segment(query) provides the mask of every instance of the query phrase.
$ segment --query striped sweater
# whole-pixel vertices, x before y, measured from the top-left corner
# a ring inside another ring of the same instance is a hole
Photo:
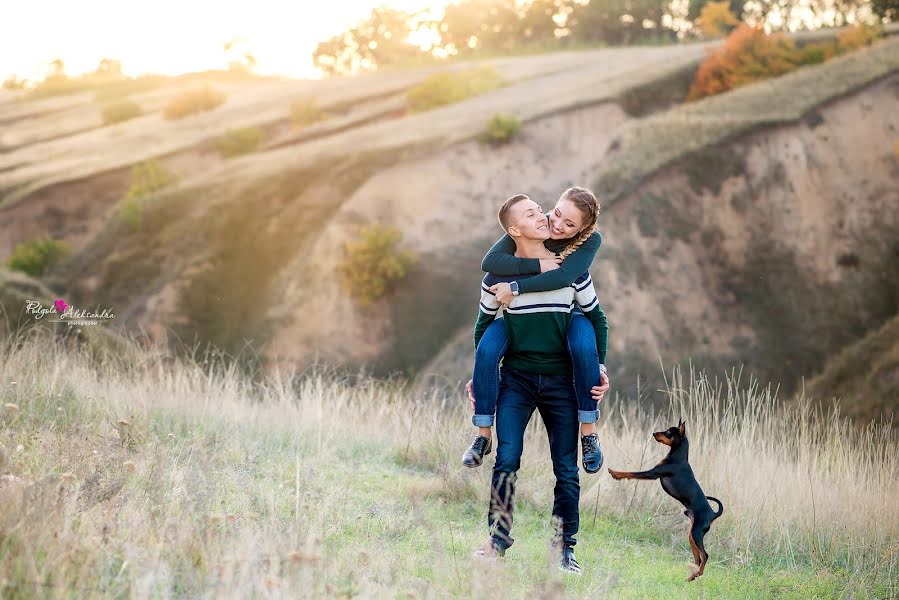
[[[608,326],[606,317],[600,304],[590,275],[587,271],[571,285],[550,291],[522,293],[515,297],[507,308],[497,301],[489,287],[497,283],[521,280],[521,276],[503,277],[488,273],[482,281],[479,312],[474,331],[475,348],[489,325],[496,318],[502,318],[505,324],[509,340],[503,364],[522,371],[550,375],[571,374],[571,361],[567,346],[567,330],[575,306],[579,306],[593,325],[596,333],[599,362],[604,364],[607,350]]]

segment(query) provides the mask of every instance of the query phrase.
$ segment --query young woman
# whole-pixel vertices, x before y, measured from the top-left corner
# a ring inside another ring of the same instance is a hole
[[[519,293],[547,291],[567,287],[588,270],[601,243],[601,234],[595,229],[600,207],[594,195],[584,188],[572,187],[565,191],[548,215],[551,237],[544,245],[558,255],[556,259],[531,259],[514,257],[516,246],[514,240],[506,234],[489,250],[482,263],[482,270],[501,276],[511,276],[540,273],[515,282]],[[577,307],[567,333],[568,345],[572,360],[574,383],[578,402],[585,471],[592,473],[597,472],[603,463],[596,433],[596,422],[599,416],[597,406],[610,386],[605,367],[599,360],[606,355],[607,339],[598,340],[592,324]],[[466,387],[473,403],[475,398],[487,398],[490,406],[495,409],[499,386],[499,362],[506,350],[507,336],[504,323],[497,318],[484,333],[477,347],[472,379]],[[484,446],[489,450],[491,427],[479,427],[479,433],[462,459],[466,466],[479,466]],[[499,302],[507,305],[513,297],[512,283],[500,283],[490,288]]]

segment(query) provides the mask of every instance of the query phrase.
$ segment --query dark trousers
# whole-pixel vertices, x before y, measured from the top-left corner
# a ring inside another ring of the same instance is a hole
[[[546,427],[555,477],[553,516],[562,520],[562,546],[572,546],[576,544],[575,536],[579,527],[579,474],[577,462],[579,431],[578,408],[571,376],[542,375],[524,372],[502,366],[496,421],[496,457],[492,476],[490,505],[488,512],[488,527],[495,543],[505,549],[513,544],[511,533],[515,486],[522,452],[525,429],[535,408],[539,411]]]

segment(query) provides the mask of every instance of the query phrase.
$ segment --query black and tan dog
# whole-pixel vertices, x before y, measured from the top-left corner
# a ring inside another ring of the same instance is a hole
[[[670,446],[669,454],[651,470],[639,472],[625,472],[609,469],[609,474],[615,479],[660,479],[663,490],[685,506],[684,514],[690,518],[691,522],[689,541],[697,569],[686,581],[690,581],[702,575],[709,556],[704,547],[703,539],[713,521],[723,514],[723,505],[718,499],[705,495],[698,483],[688,462],[688,442],[685,430],[685,424],[682,420],[677,427],[672,427],[665,431],[652,433],[657,442]],[[715,513],[707,500],[717,502],[719,510]]]

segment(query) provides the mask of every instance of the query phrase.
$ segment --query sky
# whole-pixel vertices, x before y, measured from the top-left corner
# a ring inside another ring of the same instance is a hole
[[[124,73],[135,76],[145,73],[175,74],[227,67],[229,61],[238,59],[243,51],[252,53],[257,61],[256,71],[262,74],[280,74],[299,77],[318,77],[310,58],[318,42],[336,35],[366,17],[374,6],[385,4],[404,10],[441,9],[447,0],[260,0],[238,2],[233,0],[0,0],[0,20],[4,25],[0,41],[0,82],[12,75],[31,80],[43,79],[52,60],[62,58],[68,76],[95,70],[103,57],[121,61]],[[236,39],[235,53],[225,53],[224,44]]]

